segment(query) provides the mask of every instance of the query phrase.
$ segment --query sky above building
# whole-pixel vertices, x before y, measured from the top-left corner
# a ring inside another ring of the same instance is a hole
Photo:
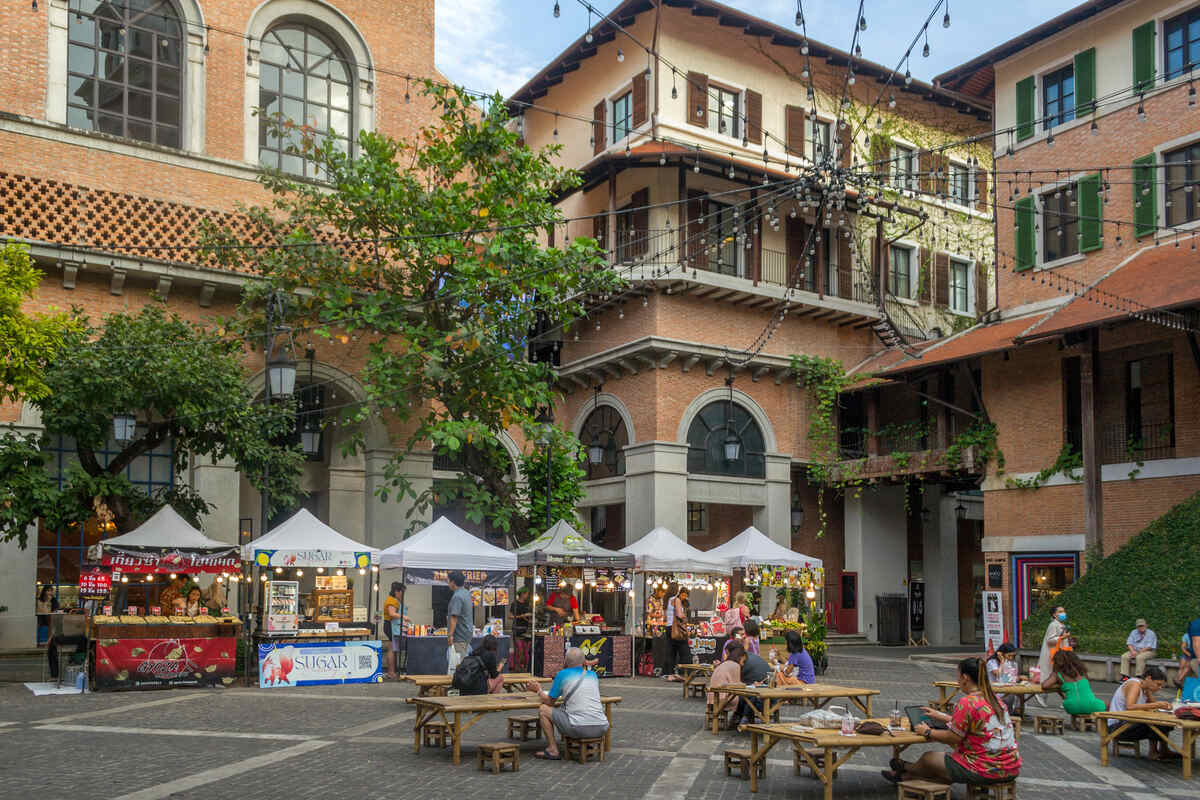
[[[439,69],[455,82],[479,91],[512,93],[586,30],[589,15],[581,0],[560,0],[561,17],[551,15],[555,0],[438,0],[436,7],[436,62]],[[929,28],[930,56],[921,57],[923,40],[914,49],[910,67],[914,76],[927,80],[1077,5],[1079,0],[1006,0],[1002,3],[956,0],[949,5],[951,28],[943,29],[942,18],[947,6],[938,10]],[[937,1],[907,0],[866,1],[867,30],[860,35],[864,58],[891,67],[902,57]],[[803,5],[810,37],[844,50],[849,49],[857,3],[853,0],[807,0]],[[725,4],[791,29],[795,29],[796,0],[724,0]],[[593,0],[593,6],[607,13],[617,5],[616,0]]]

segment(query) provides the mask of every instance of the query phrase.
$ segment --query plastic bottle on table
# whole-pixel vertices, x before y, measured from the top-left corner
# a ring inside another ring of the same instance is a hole
[[[841,722],[841,735],[853,735],[855,731],[855,719],[850,711],[847,709],[846,713]]]

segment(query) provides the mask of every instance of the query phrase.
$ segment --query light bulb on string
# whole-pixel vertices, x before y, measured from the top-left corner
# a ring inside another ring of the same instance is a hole
[[[585,42],[589,44],[593,43],[594,37],[591,28],[591,8],[589,5],[588,12],[587,28],[585,36]]]
[[[276,567],[275,569],[275,573],[278,574],[282,574],[283,572],[283,568],[281,567]]]
[[[904,78],[905,85],[908,86],[912,84],[912,78],[910,70],[907,65]]]
[[[622,49],[618,48],[617,56],[617,60],[619,63],[623,63],[625,59],[625,56]]]
[[[943,18],[942,22],[943,28],[947,29],[951,26],[949,7],[949,2],[947,2],[946,11]]]
[[[577,591],[583,589],[583,584],[582,580],[577,580],[575,583],[575,588]]]
[[[864,15],[860,15],[858,26],[860,31],[865,31],[867,28],[867,22]]]
[[[558,0],[554,4],[553,10],[553,14],[554,18],[559,18],[561,14],[561,9]]]

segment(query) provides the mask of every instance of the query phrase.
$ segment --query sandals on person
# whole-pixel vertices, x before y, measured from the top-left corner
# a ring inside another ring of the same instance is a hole
[[[899,784],[903,779],[904,781],[903,773],[891,770],[884,770],[880,772],[884,779],[893,784]]]
[[[544,749],[535,753],[535,758],[546,760],[561,760],[563,756],[559,753],[552,754],[546,749]]]
[[[902,775],[906,768],[906,766],[903,761],[898,758],[892,758],[889,762],[889,766],[891,770],[898,775]]]

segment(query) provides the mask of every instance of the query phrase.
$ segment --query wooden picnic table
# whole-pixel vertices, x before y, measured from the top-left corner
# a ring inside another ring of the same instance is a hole
[[[1197,737],[1200,732],[1200,721],[1183,720],[1166,711],[1137,710],[1135,711],[1110,711],[1094,713],[1094,716],[1099,720],[1096,726],[1099,733],[1101,746],[1100,765],[1107,766],[1109,757],[1109,744],[1128,728],[1138,723],[1144,723],[1151,726],[1154,733],[1174,751],[1182,756],[1182,773],[1184,778],[1190,780],[1192,776],[1192,762],[1196,755],[1195,750]],[[1169,740],[1169,733],[1164,733],[1156,727],[1178,728],[1182,735],[1182,745],[1178,748]],[[1121,723],[1110,730],[1105,720],[1111,719]]]
[[[408,702],[416,706],[417,710],[414,726],[414,753],[420,753],[422,743],[422,727],[437,715],[451,733],[453,750],[453,764],[460,764],[461,742],[462,734],[487,714],[498,712],[539,709],[542,704],[538,694],[523,691],[523,693],[475,695],[447,697],[423,696],[408,698]],[[611,741],[612,718],[611,707],[623,699],[618,696],[607,696],[601,698],[610,726],[604,737],[604,747],[606,752],[610,749]]]
[[[421,696],[438,695],[444,695],[451,686],[453,676],[436,674],[399,675],[399,680],[413,683]],[[528,682],[546,680],[535,677],[532,673],[502,673],[504,678],[504,686],[507,691],[521,691]]]
[[[693,663],[691,664],[681,664],[677,665],[676,669],[683,674],[683,681],[682,688],[683,698],[687,700],[689,687],[701,676],[710,676],[714,668],[712,664]]]
[[[784,704],[811,702],[815,709],[822,708],[835,698],[846,698],[852,702],[869,718],[872,713],[872,697],[880,694],[878,690],[819,683],[776,688],[748,686],[741,684],[729,684],[710,689],[719,697],[712,718],[713,733],[717,734],[719,717],[734,697],[762,700],[762,710],[751,704],[756,716],[764,723],[770,723],[774,714]]]
[[[780,741],[788,740],[801,745],[808,745],[823,750],[823,766],[819,766],[803,747],[798,748],[800,755],[824,785],[824,800],[834,800],[834,772],[860,750],[869,747],[892,747],[895,759],[909,746],[928,743],[923,737],[908,730],[908,720],[903,720],[903,729],[876,736],[858,734],[843,736],[838,729],[808,728],[794,723],[752,724],[744,727],[751,735],[750,790],[757,793],[757,762],[764,762],[769,751]],[[873,720],[887,727],[888,719]]]
[[[1018,716],[1024,718],[1027,700],[1032,696],[1046,693],[1039,684],[1027,682],[1013,684],[993,684],[993,689],[997,695],[1013,695],[1017,697],[1019,705]],[[931,706],[946,713],[951,713],[952,702],[959,691],[959,687],[956,681],[935,681],[932,685],[939,690],[940,698],[931,702]]]

